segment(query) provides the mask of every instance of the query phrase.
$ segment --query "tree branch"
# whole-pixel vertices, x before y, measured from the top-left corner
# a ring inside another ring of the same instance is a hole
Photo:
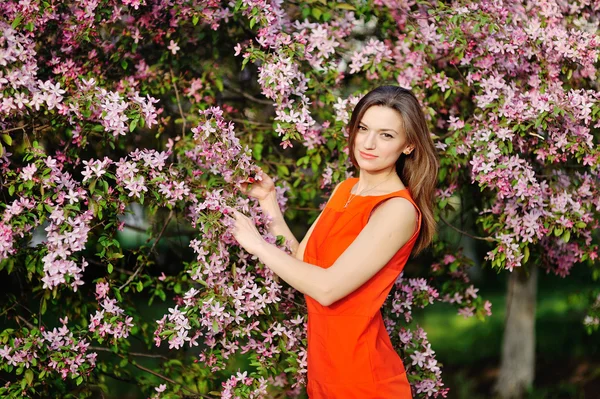
[[[166,360],[169,360],[169,358],[163,355],[156,355],[144,353],[134,352],[129,352],[128,355],[139,357],[158,358]],[[109,348],[94,346],[89,346],[88,349],[94,351],[101,351],[115,353]]]
[[[1,133],[3,134],[8,133],[13,131],[22,130],[24,131],[28,124],[26,124],[21,126],[8,129],[2,130]]]
[[[225,87],[229,90],[241,95],[245,98],[249,100],[260,104],[269,105],[273,106],[273,101],[269,100],[267,100],[259,99],[241,90],[236,88],[225,82],[224,83],[224,87]]]
[[[163,234],[173,215],[173,211],[171,210],[159,234],[156,238],[150,250],[150,253],[154,252],[154,250],[157,244],[161,238]],[[135,271],[122,286],[118,287],[119,291],[123,289],[125,287],[138,275],[141,270],[143,266],[143,263],[140,263],[137,267]]]
[[[37,328],[37,327],[27,320],[21,316],[20,315],[16,315],[16,318],[25,324],[31,329],[33,329]]]
[[[447,225],[456,231],[462,234],[463,235],[470,237],[474,239],[491,242],[493,242],[498,241],[492,237],[488,236],[488,237],[475,236],[468,233],[457,228],[444,219],[441,215],[439,215],[440,219]]]
[[[138,364],[131,362],[133,366],[141,370],[151,374],[168,382],[174,385],[180,385],[181,389],[189,393],[194,397],[201,398],[212,399],[220,396],[209,396],[201,394],[196,392],[169,378],[152,370]]]
[[[197,233],[197,231],[195,230],[178,230],[178,232],[177,233],[169,234],[165,234],[162,236],[169,237],[173,237],[183,235],[192,235]],[[124,227],[125,227],[132,230],[143,233],[147,233],[147,229],[141,228],[133,225],[125,224],[124,223]]]
[[[272,124],[268,123],[252,121],[253,120],[247,120],[235,118],[229,118],[231,121],[243,124],[245,123],[249,124],[263,127],[268,128],[272,128]]]
[[[16,127],[3,130],[0,130],[0,133],[4,134],[7,133],[15,131],[21,130],[24,132],[26,132],[25,128],[30,126],[29,124],[24,124],[24,125]],[[44,125],[35,125],[31,126],[34,131],[34,133],[36,129],[45,129],[50,127],[50,125],[46,124]]]
[[[170,66],[170,71],[171,79],[175,92],[178,107],[182,120],[182,136],[186,135],[185,134],[186,123],[186,119],[183,112],[179,95],[177,85],[176,85],[174,76],[172,68]]]

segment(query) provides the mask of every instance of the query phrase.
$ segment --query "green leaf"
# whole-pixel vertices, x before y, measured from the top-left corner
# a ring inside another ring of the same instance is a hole
[[[314,18],[318,20],[322,15],[322,11],[320,9],[316,8],[312,8],[311,13],[312,14]]]
[[[12,144],[12,139],[10,135],[6,134],[2,134],[2,138],[5,143],[9,146],[13,145]]]
[[[198,15],[194,15],[192,21],[194,26],[196,26],[199,20],[199,16]]]
[[[40,312],[43,316],[46,312],[47,308],[47,302],[45,298],[42,298],[40,306]]]
[[[352,11],[354,11],[357,9],[352,5],[344,3],[341,3],[336,5],[336,8],[341,9]]]
[[[128,64],[127,61],[128,60],[122,59],[120,64],[121,66],[124,70],[127,69]]]
[[[561,228],[556,228],[555,226],[554,231],[554,235],[557,237],[562,235],[563,233],[563,229]]]
[[[254,158],[259,161],[263,158],[262,157],[263,144],[259,143],[255,143],[257,144],[254,144],[252,151]]]
[[[31,369],[27,369],[25,373],[25,380],[27,381],[27,385],[31,385],[34,377],[33,372]]]
[[[224,88],[223,81],[220,79],[216,79],[215,81],[215,85],[216,85],[220,92],[223,92]]]
[[[286,165],[282,165],[278,164],[277,167],[278,175],[284,177],[289,175],[290,173],[288,168]]]
[[[561,238],[562,238],[563,241],[567,243],[569,242],[570,238],[571,235],[570,230],[565,230],[565,231]]]
[[[133,119],[129,127],[129,132],[133,132],[137,126],[138,122],[139,119]]]
[[[22,20],[23,18],[24,17],[20,14],[19,13],[13,21],[11,25],[13,29],[16,29]]]

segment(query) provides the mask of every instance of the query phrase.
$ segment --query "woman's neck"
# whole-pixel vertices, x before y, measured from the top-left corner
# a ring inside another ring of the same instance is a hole
[[[364,191],[372,189],[377,190],[385,190],[386,187],[391,187],[396,186],[401,184],[400,178],[398,176],[395,170],[384,171],[376,173],[372,173],[361,170],[359,176],[359,180],[356,186],[356,190],[355,195]]]

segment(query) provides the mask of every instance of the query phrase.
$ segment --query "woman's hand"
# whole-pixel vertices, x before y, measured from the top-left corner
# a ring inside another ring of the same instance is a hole
[[[256,228],[254,223],[249,218],[237,211],[233,210],[234,221],[235,221],[232,233],[234,237],[243,248],[249,253],[253,255],[256,255],[262,245],[266,243]]]
[[[267,198],[269,194],[274,193],[275,191],[275,186],[273,181],[271,177],[261,171],[255,180],[251,178],[245,182],[241,184],[242,192],[251,197],[253,197],[259,200],[263,200]]]

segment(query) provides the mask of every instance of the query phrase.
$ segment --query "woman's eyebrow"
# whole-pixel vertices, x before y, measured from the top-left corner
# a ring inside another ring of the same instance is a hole
[[[386,131],[390,131],[396,133],[397,135],[397,133],[394,129],[388,128],[381,128],[383,129],[378,129],[378,131],[382,132]],[[360,123],[359,121],[359,126],[363,126],[367,127],[369,126],[365,123],[361,121]]]

